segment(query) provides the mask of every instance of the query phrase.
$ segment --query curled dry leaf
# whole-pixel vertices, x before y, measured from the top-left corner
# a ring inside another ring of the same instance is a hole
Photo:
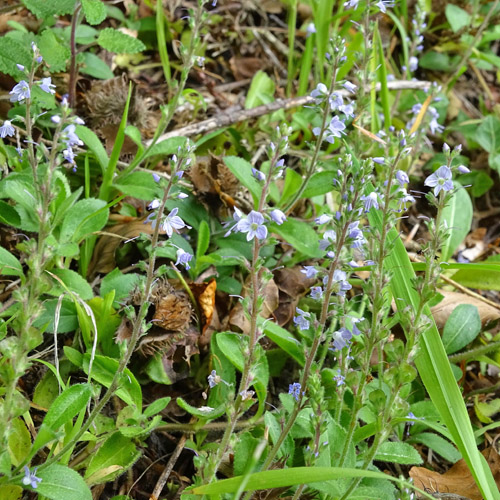
[[[264,298],[261,311],[260,316],[266,319],[272,317],[279,304],[279,291],[275,282],[272,278],[265,286],[261,293]],[[238,303],[231,311],[229,314],[229,324],[232,329],[238,330],[246,334],[248,334],[250,330],[250,322],[243,310],[241,303]],[[249,285],[249,279],[247,279],[247,283],[243,290],[247,290]]]
[[[443,290],[439,290],[439,293],[444,296],[443,300],[438,304],[430,309],[432,313],[438,329],[442,329],[455,307],[461,304],[470,304],[476,306],[483,326],[500,318],[500,310],[474,297],[461,293]]]
[[[214,277],[209,282],[199,283],[191,283],[189,286],[198,304],[202,318],[199,319],[202,321],[202,331],[204,332],[208,327],[211,324],[215,308],[215,297],[217,285]]]
[[[89,268],[89,276],[92,277],[98,273],[110,273],[116,266],[115,253],[120,244],[130,240],[138,236],[142,233],[153,234],[153,229],[151,223],[145,223],[145,218],[123,217],[121,222],[112,226],[107,227],[95,246],[93,256]]]
[[[464,498],[472,500],[482,500],[482,496],[473,478],[465,461],[461,459],[452,466],[448,471],[443,474],[420,467],[412,467],[410,471],[410,477],[413,479],[415,486],[427,491],[451,495],[451,494],[458,495],[454,498]],[[500,487],[500,457],[497,451],[492,447],[481,452],[487,461],[497,485]]]
[[[280,326],[284,326],[290,322],[295,314],[295,310],[300,298],[318,281],[315,279],[307,278],[305,274],[301,272],[303,268],[299,266],[292,268],[287,268],[279,269],[274,271],[274,279],[279,290],[279,304],[274,313],[275,318]]]

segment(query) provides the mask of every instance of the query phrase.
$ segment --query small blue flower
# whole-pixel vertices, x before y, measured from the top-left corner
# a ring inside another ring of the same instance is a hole
[[[24,102],[24,100],[30,98],[30,90],[29,85],[26,81],[22,80],[15,86],[10,93],[12,95],[10,99],[11,102]]]
[[[347,90],[352,93],[355,93],[357,86],[348,81],[346,81],[343,85],[343,87]]]
[[[217,384],[221,382],[221,378],[218,374],[217,376],[216,370],[212,370],[209,376],[207,377],[209,385],[210,388],[214,388]]]
[[[313,298],[315,300],[321,300],[323,295],[323,291],[322,287],[318,286],[315,286],[311,288],[311,298]]]
[[[346,347],[349,342],[352,338],[352,334],[347,328],[343,327],[338,330],[339,331],[334,332],[332,337],[333,341],[334,350],[338,350],[339,351]]]
[[[247,233],[247,241],[251,240],[255,237],[260,240],[265,239],[267,235],[267,228],[264,224],[264,218],[262,214],[253,210],[252,210],[248,216],[239,220],[236,226],[236,230],[243,233]]]
[[[75,131],[76,129],[76,125],[74,124],[69,124],[63,131],[62,135],[62,139],[67,145],[67,146],[71,147],[76,145],[83,146],[83,142],[80,140]]]
[[[424,185],[434,188],[434,195],[437,196],[441,190],[445,191],[450,191],[453,189],[452,174],[451,169],[445,165],[441,165],[433,174],[426,178]]]
[[[43,78],[40,82],[36,82],[39,84],[41,90],[47,93],[51,94],[55,94],[55,90],[53,90],[57,87],[51,82],[51,77],[46,77],[48,78]]]
[[[396,180],[400,186],[400,187],[404,187],[405,184],[409,183],[409,178],[406,172],[402,171],[403,170],[398,170],[395,175],[396,179]]]
[[[327,214],[322,214],[322,215],[316,218],[315,221],[316,224],[321,225],[326,223],[332,220],[332,216]]]
[[[310,324],[309,320],[305,318],[310,318],[310,313],[306,312],[302,310],[297,307],[296,309],[298,316],[295,316],[293,320],[294,322],[300,330],[306,330],[309,328]]]
[[[3,123],[2,127],[0,127],[0,138],[4,139],[7,135],[8,136],[12,137],[16,131],[9,120],[5,120]]]
[[[458,172],[462,174],[470,173],[470,169],[468,168],[464,165],[459,165],[457,168]]]
[[[252,168],[252,173],[255,178],[259,181],[261,182],[265,181],[265,174],[258,170],[259,169]]]
[[[336,242],[336,232],[333,230],[328,230],[323,234],[323,238],[319,241],[319,246],[321,250],[325,250],[332,244]]]
[[[34,468],[33,472],[30,472],[29,468],[26,466],[24,466],[25,475],[23,479],[22,478],[22,483],[26,486],[31,485],[32,488],[35,489],[37,488],[39,482],[43,481],[42,480],[41,478],[36,477],[37,468]]]
[[[334,271],[332,283],[333,285],[333,292],[340,296],[345,296],[345,292],[351,289],[352,285],[348,282],[346,278],[347,276],[345,272],[338,269]]]
[[[360,197],[363,202],[364,200],[364,208],[365,212],[369,212],[372,208],[378,209],[379,207],[378,200],[378,196],[376,192],[371,192],[369,195]]]
[[[162,226],[163,231],[171,238],[174,229],[177,230],[181,229],[185,227],[190,228],[190,226],[187,226],[181,218],[178,215],[177,217],[178,209],[176,206],[170,213],[170,214],[163,219]]]
[[[301,273],[305,274],[308,279],[314,279],[319,271],[313,266],[303,266],[304,268],[305,269],[301,270]]]
[[[301,384],[299,383],[292,383],[294,384],[289,384],[289,390],[288,394],[289,394],[293,395],[294,399],[298,402],[300,397],[301,389]]]
[[[341,375],[341,371],[339,368],[337,371],[337,375],[333,377],[333,380],[336,381],[337,385],[337,387],[339,387],[344,384],[345,384],[345,377]]]
[[[189,261],[190,262],[194,256],[189,253],[184,251],[183,249],[179,248],[177,251],[177,260],[175,264],[175,265],[179,265],[179,264],[184,266],[186,270],[190,269]]]
[[[270,214],[271,218],[275,223],[279,225],[283,224],[287,219],[286,215],[280,210],[278,209],[273,209]]]

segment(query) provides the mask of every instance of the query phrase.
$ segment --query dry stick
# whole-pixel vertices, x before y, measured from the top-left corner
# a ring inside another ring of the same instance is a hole
[[[490,306],[500,310],[500,305],[484,297],[477,293],[472,291],[464,286],[449,278],[442,274],[440,274],[440,278],[444,281],[451,285],[455,288],[472,297],[485,303]]]
[[[212,118],[199,122],[188,125],[164,134],[158,138],[158,142],[174,137],[183,136],[187,137],[203,133],[207,133],[236,123],[265,115],[282,109],[287,110],[306,105],[310,105],[314,104],[314,98],[307,96],[296,97],[287,99],[278,99],[274,102],[246,110],[242,109],[228,113],[222,113]],[[431,87],[431,82],[427,81],[393,81],[388,83],[389,90],[425,90]],[[352,95],[347,91],[342,89],[335,92],[346,98]],[[379,82],[376,86],[376,90],[380,90]],[[151,141],[146,141],[148,147]]]
[[[183,434],[180,439],[176,447],[165,468],[160,476],[150,497],[149,500],[157,500],[159,497],[181,453],[184,448],[187,439],[187,435]]]

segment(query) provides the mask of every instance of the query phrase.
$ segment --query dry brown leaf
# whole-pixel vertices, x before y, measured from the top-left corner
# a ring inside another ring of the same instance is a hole
[[[190,283],[189,286],[194,296],[198,303],[202,317],[202,333],[204,333],[211,323],[214,314],[215,306],[215,297],[217,285],[214,277],[208,283]]]
[[[465,294],[451,291],[442,290],[438,290],[445,298],[437,305],[431,308],[432,313],[438,329],[442,329],[444,326],[452,311],[460,304],[470,304],[477,307],[481,321],[483,325],[500,318],[500,310],[495,308],[476,298]]]
[[[267,65],[264,59],[253,57],[233,57],[229,60],[230,68],[233,73],[236,80],[244,80],[248,78],[252,78],[259,70],[263,70]]]
[[[260,293],[264,296],[264,300],[260,314],[265,319],[272,317],[274,312],[277,308],[279,303],[279,291],[277,285],[272,278],[265,286],[264,290]],[[245,315],[241,303],[238,303],[231,311],[229,315],[229,325],[233,328],[238,330],[246,334],[248,334],[250,330],[250,322]],[[248,289],[249,284],[248,279],[244,290]]]
[[[104,236],[101,236],[95,247],[88,274],[91,277],[98,273],[109,273],[116,267],[115,254],[116,250],[121,243],[132,239],[138,236],[142,233],[153,234],[153,229],[150,223],[145,223],[145,218],[124,217],[122,222],[106,228]]]
[[[285,268],[274,271],[274,278],[279,290],[279,307],[273,312],[277,322],[281,327],[288,324],[294,316],[296,307],[300,298],[308,291],[310,287],[316,283],[316,279],[307,278],[305,274],[301,272],[303,268],[299,266],[292,268]]]
[[[416,486],[432,493],[437,492],[442,493],[459,495],[471,500],[482,500],[482,496],[473,478],[465,461],[461,459],[451,467],[448,471],[443,474],[420,467],[412,467],[410,471],[410,476],[413,480]],[[482,452],[488,463],[492,472],[497,485],[500,487],[500,457],[497,451],[491,447]]]

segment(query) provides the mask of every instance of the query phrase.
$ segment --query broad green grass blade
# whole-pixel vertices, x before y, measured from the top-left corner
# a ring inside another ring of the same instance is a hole
[[[243,491],[250,491],[290,486],[302,484],[308,484],[344,478],[368,478],[390,480],[410,488],[414,488],[414,486],[404,480],[384,474],[380,472],[348,468],[326,467],[298,467],[292,468],[259,472],[251,475],[248,480]],[[201,486],[185,489],[186,493],[201,495],[215,495],[236,492],[245,478],[242,476],[232,478],[220,481]],[[420,490],[418,490],[424,497],[432,499],[433,497]]]
[[[104,200],[107,202],[110,200],[114,175],[124,141],[125,137],[125,132],[132,93],[132,84],[130,81],[127,100],[111,154],[110,158],[103,176],[103,180],[101,186],[99,194],[99,198]]]
[[[443,422],[447,427],[470,470],[485,500],[500,500],[500,494],[486,461],[477,448],[473,431],[463,399],[455,380],[437,328],[433,322],[431,328],[421,335],[419,346],[419,353],[415,359],[415,363],[421,378],[433,402],[440,414]],[[395,241],[394,249],[384,262],[386,269],[392,273],[391,286],[398,308],[404,309],[407,305],[418,306],[419,298],[412,285],[412,280],[415,276],[413,269],[405,248],[396,229],[393,228],[388,234],[388,241]],[[382,222],[382,215],[373,209],[369,215],[370,223],[375,226],[380,226]],[[433,319],[430,310],[426,305],[424,313],[427,317]]]
[[[166,81],[168,86],[170,87],[171,78],[171,74],[170,63],[167,49],[166,44],[165,27],[166,21],[163,9],[163,5],[161,0],[157,0],[156,11],[156,29],[158,44],[158,49],[163,70]]]

